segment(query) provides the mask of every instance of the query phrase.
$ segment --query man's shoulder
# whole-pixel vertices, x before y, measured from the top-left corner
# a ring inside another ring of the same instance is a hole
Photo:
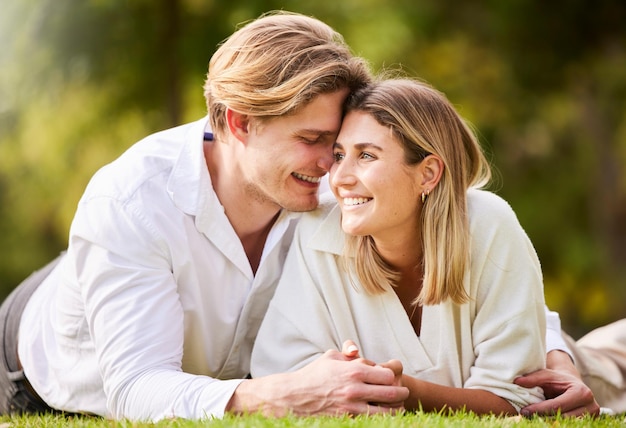
[[[91,179],[84,196],[87,198],[101,196],[111,197],[117,199],[127,199],[142,187],[152,183],[156,186],[162,186],[164,191],[171,171],[180,155],[182,149],[196,123],[190,123],[154,133],[137,142],[130,147],[116,159],[99,169]]]

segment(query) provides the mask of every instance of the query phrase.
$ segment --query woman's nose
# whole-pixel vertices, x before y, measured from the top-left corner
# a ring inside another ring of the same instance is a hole
[[[352,166],[349,160],[345,159],[340,162],[335,163],[331,166],[329,178],[331,185],[336,187],[349,185],[353,185],[356,181],[355,177],[352,170]]]

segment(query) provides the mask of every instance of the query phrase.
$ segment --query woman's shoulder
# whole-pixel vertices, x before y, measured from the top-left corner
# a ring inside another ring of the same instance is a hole
[[[470,189],[467,193],[468,212],[470,223],[473,229],[477,227],[483,228],[504,227],[519,227],[519,222],[517,216],[509,203],[500,196],[490,191],[477,189]]]
[[[506,217],[513,215],[515,218],[515,214],[510,204],[502,197],[490,191],[478,189],[469,189],[467,193],[467,199],[468,209],[470,216],[475,215],[500,215]]]

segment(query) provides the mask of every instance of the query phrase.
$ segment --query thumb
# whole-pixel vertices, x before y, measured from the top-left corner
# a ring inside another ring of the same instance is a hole
[[[342,354],[346,357],[352,359],[360,358],[359,357],[359,350],[354,341],[350,340],[347,340],[343,342],[342,349]]]

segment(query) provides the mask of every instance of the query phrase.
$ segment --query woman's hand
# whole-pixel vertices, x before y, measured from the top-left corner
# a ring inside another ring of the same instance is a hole
[[[342,353],[347,359],[351,360],[359,358],[359,350],[355,343],[351,340],[347,340],[343,342],[342,349]]]
[[[352,340],[347,340],[343,342],[342,349],[342,355],[349,361],[359,360],[366,364],[376,364],[369,360],[361,358],[359,349]],[[399,360],[393,359],[383,363],[377,364],[378,366],[390,369],[394,374],[394,379],[393,386],[403,386],[403,365]],[[404,402],[397,402],[399,403],[392,404],[386,403],[387,406],[403,409]]]

